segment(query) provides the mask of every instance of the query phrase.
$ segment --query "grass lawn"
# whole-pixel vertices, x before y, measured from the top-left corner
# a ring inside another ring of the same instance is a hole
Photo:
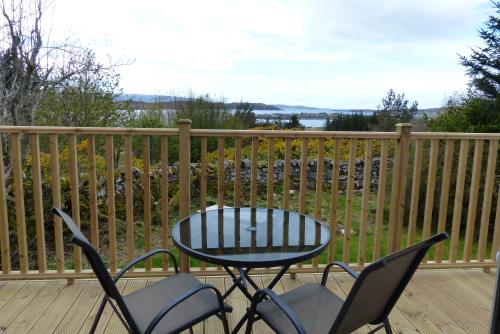
[[[355,193],[353,203],[352,212],[352,231],[350,243],[350,252],[349,263],[356,263],[358,252],[360,219],[361,205],[361,193]],[[365,262],[373,262],[374,238],[374,226],[376,210],[376,194],[372,193],[369,199],[369,212],[368,217],[369,225],[367,231],[366,249]],[[387,250],[388,236],[389,203],[387,201],[384,210],[384,220],[381,244],[381,256],[385,255]],[[330,215],[330,191],[324,191],[321,200],[321,220],[327,222]],[[346,200],[346,196],[340,193],[338,199],[337,220],[337,224],[344,225]],[[144,237],[142,224],[138,224],[135,231],[136,235],[136,249],[140,250],[144,248]],[[337,234],[335,244],[335,254],[334,258],[337,260],[342,260],[343,234]],[[306,213],[312,215],[314,210],[315,192],[311,190],[307,192],[306,201]],[[290,210],[298,210],[298,193],[290,194]],[[463,232],[459,242],[457,257],[459,259],[463,258],[464,242],[464,234]],[[447,259],[449,255],[450,240],[444,241],[444,255],[443,260]],[[274,198],[274,207],[282,207],[282,197],[279,195]],[[258,197],[257,206],[266,206],[266,200],[265,195]],[[407,245],[407,226],[405,226],[402,235],[403,245]],[[153,266],[161,267],[161,256],[158,256],[153,259]],[[320,256],[320,263],[327,263],[327,251],[325,250]],[[477,242],[473,243],[472,259],[475,259],[477,255]],[[429,260],[433,260],[435,256],[435,247],[429,251]],[[153,226],[153,235],[159,235],[160,231],[159,226]],[[193,198],[192,205],[193,213],[198,207],[198,202]],[[195,259],[191,259],[191,266],[196,267],[200,265],[199,261]],[[416,240],[422,240],[422,230],[418,228]],[[208,197],[207,201],[209,205],[216,203],[216,199]],[[174,215],[170,221],[171,229],[177,220]],[[231,206],[234,203],[229,199],[225,201],[225,205]],[[437,226],[437,221],[432,227],[432,233],[435,233]],[[487,254],[490,254],[492,244],[488,244]],[[243,199],[242,206],[248,206],[249,202]],[[175,247],[171,247],[173,252],[178,256],[178,251]]]

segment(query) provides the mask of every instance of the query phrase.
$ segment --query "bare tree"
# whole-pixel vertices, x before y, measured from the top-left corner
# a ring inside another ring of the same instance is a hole
[[[44,85],[53,70],[52,66],[46,67],[42,66],[41,52],[43,44],[41,26],[41,22],[43,11],[41,0],[28,3],[24,1],[16,2],[12,1],[8,4],[2,0],[2,14],[4,23],[1,28],[0,69],[0,119],[2,124],[19,125],[33,125],[34,119],[34,113],[38,104],[42,97]]]
[[[0,28],[0,124],[9,125],[34,125],[35,112],[46,92],[70,79],[77,74],[104,71],[117,65],[105,66],[97,62],[89,61],[88,55],[90,51],[67,41],[59,42],[58,44],[50,43],[50,31],[42,30],[42,17],[48,6],[41,0],[2,0],[1,7],[3,22]]]
[[[48,92],[52,92],[60,88],[64,88],[65,84],[73,78],[79,76],[105,72],[117,66],[111,63],[107,66],[96,61],[91,50],[79,46],[68,39],[61,42],[53,43],[50,39],[50,29],[46,29],[42,25],[44,14],[52,3],[42,0],[0,0],[0,125],[16,125],[31,126],[35,124],[35,114],[40,104]],[[4,150],[3,154],[5,161],[7,177],[10,175],[9,146],[6,142],[7,137],[2,136]],[[23,157],[28,150],[29,141],[24,137],[22,144]]]

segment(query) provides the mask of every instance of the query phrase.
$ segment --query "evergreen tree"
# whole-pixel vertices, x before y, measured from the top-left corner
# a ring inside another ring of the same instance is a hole
[[[461,64],[466,67],[466,73],[471,77],[470,86],[471,90],[480,96],[493,99],[496,98],[500,91],[500,6],[500,2],[494,1],[493,3],[495,14],[490,16],[484,27],[479,30],[479,36],[487,46],[476,49],[472,49],[472,53],[470,57],[460,56]]]
[[[473,49],[470,57],[460,56],[460,60],[470,78],[468,94],[462,97],[451,97],[440,114],[432,118],[426,116],[426,123],[431,131],[485,132],[500,132],[500,8],[500,2],[492,2],[495,14],[490,16],[484,27],[479,30],[479,36],[485,43],[485,47]]]
[[[239,123],[240,123],[243,128],[252,128],[256,126],[257,119],[252,106],[249,102],[246,102],[240,101],[236,107],[234,114],[234,116]]]
[[[284,124],[283,128],[286,129],[305,129],[305,126],[301,123],[300,122],[299,116],[297,114],[293,114],[290,119],[290,121]]]
[[[385,98],[382,99],[382,106],[378,106],[378,109],[376,113],[377,123],[376,129],[387,131],[393,131],[395,124],[403,122],[410,122],[414,117],[418,110],[418,102],[414,101],[409,107],[409,101],[405,97],[404,93],[400,94],[396,93],[393,89],[390,89]]]

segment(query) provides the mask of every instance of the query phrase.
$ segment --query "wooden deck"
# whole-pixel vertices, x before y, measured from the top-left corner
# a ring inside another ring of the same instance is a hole
[[[485,273],[479,270],[428,270],[418,272],[409,285],[390,316],[390,320],[396,332],[411,333],[487,333],[495,273]],[[65,281],[18,281],[0,282],[0,333],[87,333],[90,327],[100,300],[102,291],[97,280],[77,280],[74,285],[68,286]],[[286,275],[274,289],[278,294],[308,282],[319,282],[320,275],[302,274],[293,279]],[[237,291],[229,296],[227,302],[235,308],[229,317],[231,329],[245,312],[247,302],[242,293]],[[108,307],[103,315],[97,333],[121,333],[125,332],[119,320]],[[352,279],[344,274],[334,273],[329,281],[329,287],[343,297],[352,284]],[[157,279],[123,279],[118,285],[125,295],[156,280]],[[195,327],[195,333],[222,333],[220,321],[215,317]],[[227,277],[206,277],[201,279],[223,291],[231,285],[231,280]],[[271,332],[261,321],[255,328],[256,333],[266,333]],[[263,286],[271,280],[271,276],[259,276],[254,279]],[[363,328],[360,333],[367,332],[369,328]]]

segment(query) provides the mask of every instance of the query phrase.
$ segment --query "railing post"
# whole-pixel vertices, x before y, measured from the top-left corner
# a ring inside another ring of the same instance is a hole
[[[179,133],[179,218],[182,219],[189,216],[190,212],[190,149],[190,132],[191,120],[187,119],[181,119],[178,121]],[[189,272],[189,257],[185,254],[181,252],[180,255],[180,270],[183,272]],[[187,234],[184,236],[181,235],[182,238],[190,239],[189,230],[185,231],[181,231],[181,234]]]
[[[401,245],[401,239],[403,228],[403,220],[407,181],[408,171],[408,161],[409,155],[410,139],[412,124],[408,123],[396,124],[396,130],[399,135],[397,142],[395,153],[395,158],[393,168],[393,177],[392,182],[391,201],[389,221],[389,233],[388,252],[391,253],[400,249]]]

